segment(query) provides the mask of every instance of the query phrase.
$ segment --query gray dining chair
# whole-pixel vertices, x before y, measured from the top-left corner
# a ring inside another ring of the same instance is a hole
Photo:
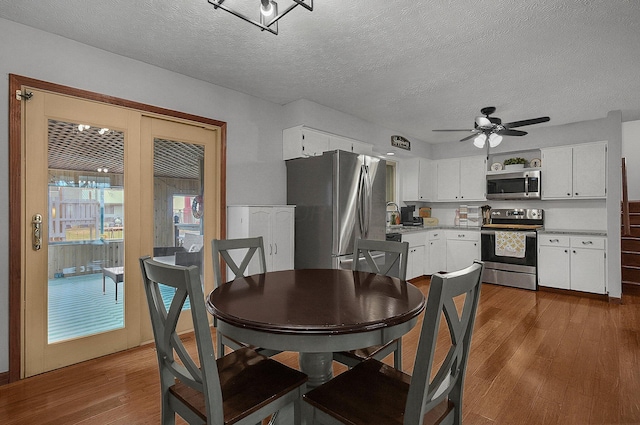
[[[212,342],[211,330],[205,305],[199,270],[196,266],[177,266],[155,261],[147,256],[139,259],[154,335],[160,376],[163,425],[175,424],[175,414],[179,415],[190,424],[203,424],[224,425],[231,424],[254,425],[284,407],[293,403],[295,424],[301,423],[301,396],[306,390],[307,375],[263,356],[248,348],[242,348],[216,360]],[[197,349],[197,360],[189,353],[176,332],[176,326],[186,300],[189,300]],[[161,283],[176,289],[167,312],[159,287]]]
[[[354,259],[352,267],[353,270],[365,271],[400,278],[403,282],[406,278],[408,247],[408,242],[385,241],[361,239],[356,239],[354,245]],[[351,367],[369,358],[381,360],[393,352],[394,358],[394,367],[402,371],[402,340],[398,338],[383,345],[379,345],[348,351],[337,352],[333,354],[333,360]]]
[[[225,239],[227,240],[215,239],[212,240],[212,254],[214,274],[214,285],[216,288],[225,283],[222,279],[222,269],[226,263],[233,276],[227,276],[227,281],[231,280],[237,277],[242,277],[246,276],[249,265],[254,259],[257,260],[258,269],[257,273],[266,273],[266,267],[265,255],[262,236],[253,238]],[[216,327],[216,349],[219,357],[223,356],[225,352],[225,347],[229,347],[233,350],[244,347],[248,347],[249,345],[228,337],[220,333]],[[270,350],[258,347],[250,347],[266,356],[271,356],[282,351]],[[214,318],[214,326],[217,326],[217,319]]]
[[[476,261],[472,265],[459,271],[443,274],[435,273],[432,277],[412,376],[408,375],[374,359],[368,359],[304,395],[303,414],[307,424],[395,425],[462,424],[462,400],[465,376],[474,324],[479,300],[483,263]],[[449,345],[444,359],[434,359],[437,342],[439,351]],[[446,327],[441,321],[444,316]]]

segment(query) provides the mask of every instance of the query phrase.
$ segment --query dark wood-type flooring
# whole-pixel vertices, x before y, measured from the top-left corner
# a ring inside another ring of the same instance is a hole
[[[593,298],[550,292],[534,292],[485,284],[482,291],[464,392],[464,425],[504,424],[640,424],[640,296],[624,294],[621,305]],[[148,345],[65,368],[0,387],[0,424],[160,424],[160,409],[156,357],[152,346]],[[418,326],[403,339],[405,371],[412,371],[419,330]],[[275,358],[297,368],[297,354],[283,352]],[[428,278],[414,283],[428,293]],[[340,373],[344,368],[336,364],[335,372]]]

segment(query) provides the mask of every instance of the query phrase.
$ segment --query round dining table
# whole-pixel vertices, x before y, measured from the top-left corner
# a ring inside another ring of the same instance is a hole
[[[270,272],[238,278],[219,286],[208,295],[206,302],[208,311],[217,318],[217,325],[219,332],[235,340],[266,349],[299,352],[300,369],[309,376],[308,387],[312,388],[318,386],[332,378],[332,353],[387,343],[405,334],[415,326],[419,315],[425,307],[425,298],[421,291],[410,283],[396,278],[360,271],[325,269],[304,269]]]

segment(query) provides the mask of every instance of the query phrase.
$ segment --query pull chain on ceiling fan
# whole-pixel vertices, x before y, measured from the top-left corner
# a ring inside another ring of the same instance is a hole
[[[503,124],[501,118],[489,116],[496,111],[496,107],[485,107],[481,109],[482,116],[476,117],[473,130],[464,129],[432,130],[436,132],[467,131],[471,131],[472,134],[459,140],[463,142],[473,138],[475,147],[483,148],[488,140],[487,149],[498,146],[501,143],[503,136],[525,136],[527,132],[519,130],[514,130],[513,128],[536,124],[550,121],[550,117],[542,117],[506,123]]]

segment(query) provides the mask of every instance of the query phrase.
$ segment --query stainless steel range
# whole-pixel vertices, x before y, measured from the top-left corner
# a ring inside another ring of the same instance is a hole
[[[533,290],[537,290],[537,230],[543,227],[544,222],[542,209],[491,209],[491,223],[482,225],[481,236],[481,257],[485,264],[483,278],[484,282]]]

